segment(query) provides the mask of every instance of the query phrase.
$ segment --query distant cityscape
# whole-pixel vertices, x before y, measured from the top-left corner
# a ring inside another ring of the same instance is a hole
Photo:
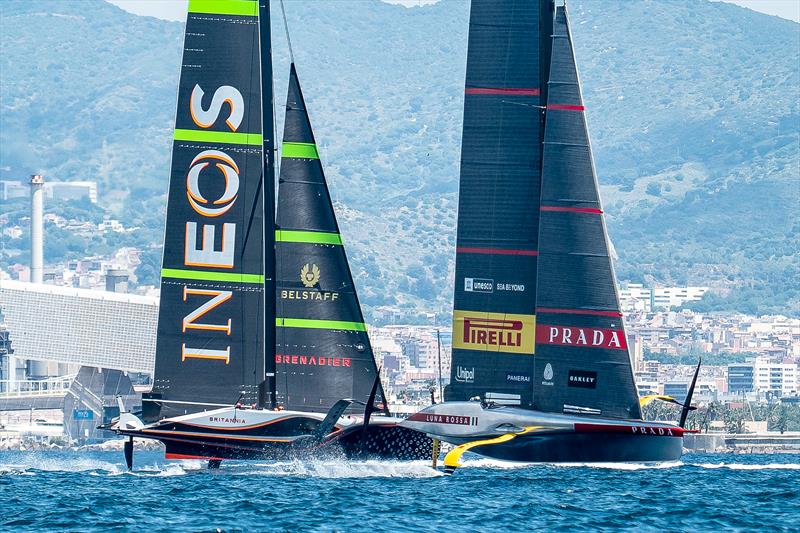
[[[665,394],[681,399],[685,396],[696,359],[706,356],[699,380],[696,398],[702,402],[735,402],[744,399],[759,401],[796,396],[800,387],[800,320],[777,316],[754,317],[741,314],[706,314],[679,309],[687,303],[700,300],[710,289],[706,287],[651,287],[628,282],[619,291],[620,303],[626,319],[629,348],[640,394]],[[448,314],[429,313],[430,325],[388,325],[370,328],[370,336],[388,393],[395,404],[420,405],[431,401],[431,390],[438,397],[450,378],[451,331]],[[146,297],[149,304],[157,305],[158,287],[138,282],[136,272],[141,263],[142,250],[132,247],[121,247],[108,256],[92,255],[43,266],[42,281],[49,286],[135,294]],[[138,228],[125,227],[119,220],[107,218],[97,224],[48,213],[43,215],[43,221],[80,235],[133,232]],[[97,203],[97,185],[94,181],[64,182],[44,180],[40,186],[45,199],[66,200],[84,199]],[[0,391],[9,383],[56,375],[42,376],[44,365],[27,365],[19,358],[12,369],[8,357],[3,356],[0,347]],[[31,197],[32,184],[0,180],[0,199]],[[31,265],[15,263],[0,271],[0,280],[32,281]],[[3,239],[19,239],[23,233],[22,226],[3,223]],[[395,309],[377,308],[377,316],[394,323]],[[6,331],[5,335],[14,343],[14,331]],[[18,222],[31,224],[30,217],[21,217]]]
[[[770,401],[797,395],[800,387],[800,320],[779,316],[754,317],[741,314],[705,314],[686,310],[678,311],[660,310],[650,311],[632,310],[640,301],[629,300],[625,312],[629,349],[640,395],[665,394],[681,400],[685,397],[694,367],[699,357],[704,357],[695,397],[701,403],[713,402]],[[440,387],[449,384],[451,372],[450,360],[452,335],[450,326],[432,325],[387,325],[370,327],[370,337],[388,394],[394,404],[416,406],[430,402],[431,390],[439,399]],[[104,290],[123,292],[127,290],[126,274],[120,273],[119,266],[131,267],[131,263],[117,262],[133,255],[129,250],[107,259],[93,258],[72,262],[45,280],[45,286],[52,286],[51,297],[56,298],[76,284],[85,288],[74,293],[91,309],[94,300],[106,301]],[[31,366],[18,358],[13,372],[0,347],[0,389],[11,380],[21,381],[54,376],[31,375]],[[155,310],[158,298],[152,295],[127,298],[131,305],[147,304]],[[674,303],[677,294],[698,292],[691,288],[666,288]],[[153,312],[146,319],[153,322],[143,325],[155,332],[157,313]],[[7,291],[33,284],[5,283]],[[14,347],[14,330],[8,330],[6,334]],[[8,280],[11,274],[4,271],[3,276]]]
[[[114,395],[104,395],[102,386],[91,394],[75,378],[81,373],[124,373],[138,393],[151,387],[159,298],[155,271],[143,276],[143,249],[132,246],[105,247],[114,251],[44,263],[45,227],[53,227],[86,238],[99,235],[134,233],[139,230],[107,216],[96,222],[44,212],[44,200],[79,200],[93,204],[97,202],[96,182],[55,182],[33,175],[29,183],[0,181],[0,199],[31,197],[31,213],[17,213],[13,224],[2,214],[2,245],[19,251],[25,230],[30,227],[31,262],[6,261],[0,269],[0,411],[6,424],[15,423],[22,433],[61,435],[61,426],[68,439],[89,442],[106,437],[97,433],[93,420],[114,416]],[[735,409],[750,402],[764,405],[800,402],[800,319],[728,313],[700,313],[683,307],[699,300],[712,288],[697,286],[650,286],[626,282],[619,290],[620,305],[625,316],[629,350],[639,395],[660,394],[684,401],[697,360],[704,358],[693,403]],[[472,368],[451,368],[452,333],[449,310],[437,309],[417,317],[426,324],[404,324],[402,309],[386,306],[374,308],[374,319],[384,324],[369,327],[371,342],[391,409],[400,415],[411,414],[433,401],[440,401],[451,377],[469,379]],[[28,404],[41,418],[24,421]]]

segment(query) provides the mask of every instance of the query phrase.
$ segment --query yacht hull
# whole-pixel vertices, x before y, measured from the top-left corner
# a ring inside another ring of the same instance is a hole
[[[403,421],[401,425],[457,446],[465,445],[469,451],[495,459],[524,462],[568,463],[575,462],[661,462],[678,460],[682,454],[684,429],[673,425],[639,420],[606,419],[594,416],[565,415],[533,411],[512,407],[485,406],[478,402],[446,402],[425,409]]]
[[[643,437],[614,434],[553,433],[546,435],[518,437],[508,442],[472,448],[470,451],[489,458],[518,462],[573,463],[622,462],[641,463],[676,461],[682,456],[683,437]],[[471,441],[452,439],[451,444],[464,444]]]
[[[362,417],[344,416],[325,436],[315,437],[313,432],[325,416],[315,413],[259,410],[236,410],[228,408],[167,419],[141,427],[112,426],[107,428],[121,435],[160,441],[166,446],[166,459],[243,460],[251,459],[272,460],[299,459],[363,459],[408,460],[431,459],[432,439],[422,433],[399,426],[400,419],[373,415],[365,431]]]

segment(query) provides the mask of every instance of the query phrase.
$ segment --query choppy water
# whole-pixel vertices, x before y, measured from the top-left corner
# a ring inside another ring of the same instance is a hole
[[[666,530],[671,531],[800,530],[800,455],[763,455],[691,454],[679,462],[655,466],[620,464],[588,465],[516,465],[472,457],[453,477],[431,470],[426,463],[334,462],[227,462],[218,471],[209,471],[201,461],[166,462],[160,453],[137,451],[135,472],[127,473],[120,452],[0,452],[0,530],[17,531],[371,531],[456,531],[535,530]]]

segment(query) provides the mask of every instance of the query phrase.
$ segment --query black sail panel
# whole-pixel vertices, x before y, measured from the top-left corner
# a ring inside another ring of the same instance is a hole
[[[558,7],[555,16],[545,128],[539,234],[539,254],[534,394],[536,410],[639,419],[640,413],[618,298],[589,140],[573,48],[565,8]]]
[[[452,379],[446,391],[446,400],[462,400],[494,393],[506,394],[518,399],[522,406],[531,406],[535,320],[535,307],[542,130],[541,81],[540,36],[550,4],[549,0],[473,0],[471,6],[466,78],[460,180],[453,327]]]
[[[290,410],[325,411],[343,397],[366,402],[378,373],[339,230],[296,71],[292,63],[290,75],[279,181],[277,221],[277,316],[276,373],[278,402]],[[385,403],[382,388],[377,395],[379,403]]]
[[[226,0],[215,2],[191,0],[187,20],[173,146],[163,258],[154,386],[150,397],[164,403],[145,402],[145,418],[150,419],[234,404],[240,396],[248,403],[257,401],[258,386],[264,377],[262,233],[263,219],[261,196],[262,150],[258,1]]]

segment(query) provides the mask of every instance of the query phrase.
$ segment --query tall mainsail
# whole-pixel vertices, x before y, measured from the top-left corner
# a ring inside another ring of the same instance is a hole
[[[535,408],[542,411],[591,414],[625,418],[640,418],[639,405],[629,357],[594,167],[566,9],[558,6],[555,18],[546,113],[539,232],[539,251],[535,371],[534,388]]]
[[[277,272],[277,341],[275,358],[278,402],[291,410],[325,411],[343,397],[366,402],[378,373],[340,234],[338,225],[294,64],[291,64],[279,181],[276,240]],[[382,388],[378,395],[378,403],[385,403]]]
[[[547,61],[540,61],[540,49],[549,50],[550,4],[548,0],[473,0],[470,17],[463,128],[456,259],[451,382],[446,391],[446,400],[464,400],[489,393],[500,393],[523,406],[532,406],[535,306],[541,166],[542,117],[541,80],[546,78]]]
[[[239,399],[250,404],[258,401],[258,390],[264,379],[264,247],[273,246],[271,231],[264,240],[262,189],[262,103],[259,42],[259,2],[252,0],[190,0],[185,36],[174,137],[163,260],[154,386],[149,398],[160,402],[145,402],[145,417],[149,419],[206,409],[214,405],[231,405]],[[272,110],[265,110],[264,136],[272,139]],[[271,83],[264,85],[265,101],[271,102]]]
[[[565,6],[555,8],[553,0],[472,0],[461,178],[453,342],[452,381],[445,400],[408,417],[401,425],[455,445],[443,462],[452,471],[466,450],[503,460],[539,462],[642,462],[675,460],[681,456],[684,426],[642,421],[633,377],[589,141]],[[529,84],[532,71],[548,82],[534,93],[532,85],[514,87],[505,80],[525,65]],[[515,189],[522,199],[501,197]],[[524,55],[539,44],[535,59]],[[478,74],[501,86],[489,86]],[[522,109],[515,114],[507,110],[513,105]],[[483,401],[459,401],[479,396]],[[530,20],[539,15],[538,26]]]

